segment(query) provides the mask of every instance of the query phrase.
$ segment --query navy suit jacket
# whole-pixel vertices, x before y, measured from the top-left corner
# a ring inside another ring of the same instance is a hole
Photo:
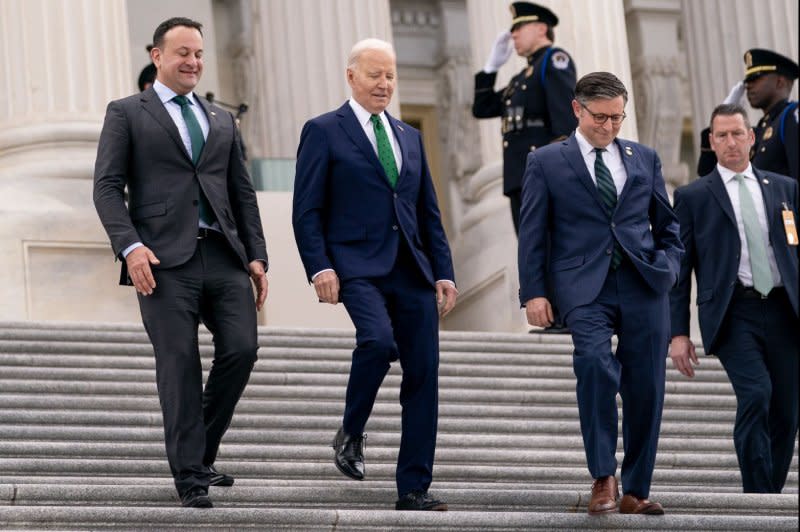
[[[338,109],[308,121],[303,128],[298,149],[292,216],[296,242],[308,278],[324,269],[334,269],[341,280],[384,276],[391,272],[396,260],[400,238],[404,238],[421,272],[433,287],[436,280],[454,280],[452,261],[423,147],[421,135],[417,130],[386,113],[402,153],[402,166],[395,188],[391,187],[383,167],[348,102]]]
[[[711,173],[675,191],[675,209],[680,222],[681,236],[686,252],[682,260],[679,281],[670,294],[672,336],[689,335],[691,274],[694,269],[697,282],[697,303],[700,329],[706,354],[711,354],[718,346],[718,334],[732,297],[738,274],[738,267],[742,245],[732,204],[716,166]],[[796,315],[798,314],[798,246],[788,246],[781,213],[785,204],[798,220],[798,184],[793,179],[752,167],[762,191],[769,230],[769,238],[781,278]]]
[[[666,295],[677,279],[682,251],[677,220],[667,196],[659,159],[654,150],[634,142],[616,139],[627,175],[627,179],[614,212],[609,220],[573,133],[570,138],[538,149],[528,155],[523,184],[519,247],[520,298],[522,305],[534,297],[546,297],[545,272],[550,268],[557,305],[565,316],[575,307],[590,303],[596,299],[609,272],[614,239],[618,240],[625,254],[645,281],[655,292]],[[550,263],[546,263],[548,234],[551,240]]]

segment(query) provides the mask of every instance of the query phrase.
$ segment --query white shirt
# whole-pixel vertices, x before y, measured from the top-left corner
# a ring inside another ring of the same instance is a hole
[[[616,189],[617,197],[620,195],[627,179],[627,175],[619,149],[616,143],[612,141],[605,149],[602,156],[602,160],[610,172]],[[579,146],[580,151],[595,186],[597,185],[594,167],[597,154],[594,150],[595,149],[582,134],[579,129],[576,129],[575,136]]]
[[[172,100],[178,94],[158,80],[156,80],[153,85],[154,90],[175,124],[180,135],[187,153],[191,159],[192,155],[191,140],[189,133],[188,128],[182,115],[181,106]],[[190,108],[193,112],[202,130],[205,139],[207,139],[209,131],[209,124],[208,119],[200,106],[197,102],[193,93],[189,92],[186,96],[190,103]],[[122,257],[125,259],[130,252],[139,247],[143,246],[142,242],[137,242],[125,248],[122,252]],[[199,227],[220,230],[218,222],[214,221],[210,226],[199,220]]]
[[[352,98],[350,98],[349,103],[372,146],[377,156],[378,153],[377,142],[373,125],[371,121],[371,113]],[[390,141],[399,175],[402,169],[402,153],[389,121],[385,112],[380,112],[379,116]]]
[[[753,287],[753,281],[746,236],[741,211],[739,195],[739,183],[734,177],[739,173],[745,176],[744,182],[753,200],[757,217],[766,246],[767,257],[773,281],[775,286],[781,286],[782,284],[773,249],[770,241],[764,201],[761,189],[750,165],[742,172],[735,172],[718,164],[716,167],[720,175],[731,202],[736,220],[741,246],[741,250],[738,271],[738,278],[744,286]]]

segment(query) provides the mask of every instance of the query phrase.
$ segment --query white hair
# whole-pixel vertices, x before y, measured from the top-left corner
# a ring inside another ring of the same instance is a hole
[[[348,69],[354,68],[363,52],[369,50],[376,50],[385,52],[394,58],[396,58],[396,53],[391,43],[377,38],[367,38],[356,43],[352,48],[349,55],[347,65]]]

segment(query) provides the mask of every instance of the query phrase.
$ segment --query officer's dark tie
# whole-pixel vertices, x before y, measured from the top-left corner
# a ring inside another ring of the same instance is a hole
[[[191,102],[186,96],[178,95],[171,100],[180,105],[182,116],[187,127],[189,133],[191,148],[192,162],[196,165],[200,157],[205,141],[202,129],[194,113],[190,108]],[[206,225],[211,226],[215,219],[213,211],[201,187],[199,190],[199,217]]]
[[[607,150],[600,148],[595,148],[596,155],[595,164],[595,175],[597,183],[597,187],[600,197],[609,219],[611,219],[617,204],[617,192],[610,171],[603,161],[602,153]],[[614,245],[612,254],[611,269],[617,269],[622,261],[622,251],[618,242],[614,238]]]
[[[378,155],[382,166],[384,169],[391,187],[394,188],[396,184],[398,176],[398,171],[393,151],[387,133],[379,116],[374,114],[370,117],[376,137]]]

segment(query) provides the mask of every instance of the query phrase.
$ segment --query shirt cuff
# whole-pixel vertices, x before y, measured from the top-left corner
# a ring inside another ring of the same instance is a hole
[[[443,282],[450,284],[453,288],[456,288],[456,283],[455,285],[454,281],[446,279],[441,279],[443,280],[437,280],[436,283]]]
[[[133,244],[124,249],[121,253],[123,259],[127,258],[128,254],[129,254],[135,249],[141,247],[143,247],[143,243],[139,242],[137,242]]]
[[[327,269],[323,269],[316,273],[311,277],[311,281],[313,282],[316,277],[325,272],[331,271],[335,271],[333,269],[329,268]]]

